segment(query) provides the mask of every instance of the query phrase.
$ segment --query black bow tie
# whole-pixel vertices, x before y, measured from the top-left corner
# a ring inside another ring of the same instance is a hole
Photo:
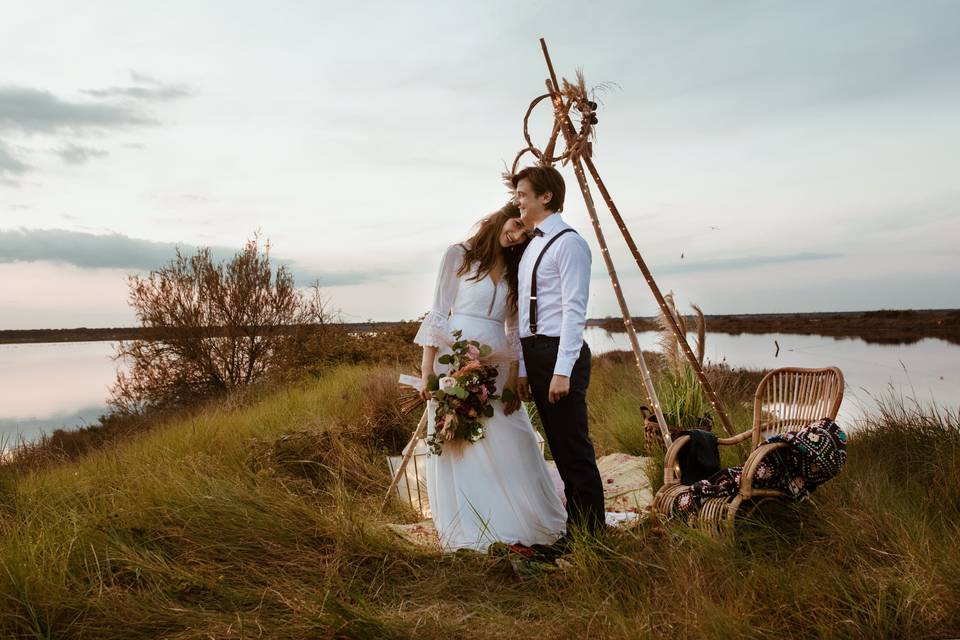
[[[537,227],[536,227],[528,233],[532,237],[542,237],[544,236],[544,232],[542,230]]]

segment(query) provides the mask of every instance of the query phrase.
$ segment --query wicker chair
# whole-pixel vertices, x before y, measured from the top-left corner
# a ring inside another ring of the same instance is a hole
[[[750,429],[731,437],[717,439],[720,445],[736,445],[750,438],[752,452],[745,462],[738,494],[732,497],[711,498],[705,501],[696,517],[695,527],[712,534],[731,534],[739,511],[744,510],[740,515],[749,515],[766,500],[790,498],[780,490],[753,488],[753,480],[758,466],[765,456],[777,449],[788,445],[784,443],[760,444],[769,436],[800,428],[815,420],[825,417],[835,419],[843,398],[844,380],[842,373],[837,367],[819,369],[783,368],[772,371],[761,380],[755,393],[753,424]],[[664,467],[664,483],[654,498],[654,510],[662,516],[668,516],[675,501],[688,487],[680,483],[681,470],[678,460],[679,451],[690,441],[690,436],[682,436],[675,440],[665,454]]]

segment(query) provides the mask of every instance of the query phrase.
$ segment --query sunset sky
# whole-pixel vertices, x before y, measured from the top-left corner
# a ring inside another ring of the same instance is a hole
[[[546,73],[537,38],[545,36],[560,76],[582,67],[589,85],[608,84],[602,93],[595,161],[661,286],[713,313],[960,307],[960,180],[960,2],[745,2],[741,3],[367,2],[33,2],[3,3],[0,43],[0,329],[130,325],[135,322],[126,300],[126,276],[159,266],[173,257],[174,247],[212,246],[218,256],[229,256],[258,230],[271,241],[273,258],[290,266],[303,286],[317,277],[347,321],[413,319],[426,311],[443,247],[464,238],[474,222],[506,200],[499,175],[522,145],[521,121],[528,102],[543,91]],[[590,317],[616,315],[616,304],[573,174],[564,167],[569,189],[565,216],[595,248]],[[654,313],[654,303],[607,215],[604,226],[635,316]],[[546,137],[541,117],[535,136]]]

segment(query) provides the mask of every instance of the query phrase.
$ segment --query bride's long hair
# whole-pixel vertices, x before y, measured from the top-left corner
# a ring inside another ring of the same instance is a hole
[[[502,247],[499,242],[500,233],[505,223],[512,218],[520,218],[520,211],[516,204],[510,202],[497,211],[485,217],[478,223],[476,233],[462,245],[465,250],[463,263],[458,272],[458,276],[467,275],[474,263],[478,264],[476,274],[470,279],[478,281],[486,277],[497,263],[498,255],[502,256],[504,264],[503,277],[508,281],[509,291],[507,302],[510,312],[517,311],[518,291],[518,275],[520,259],[529,240],[521,244],[509,247]]]

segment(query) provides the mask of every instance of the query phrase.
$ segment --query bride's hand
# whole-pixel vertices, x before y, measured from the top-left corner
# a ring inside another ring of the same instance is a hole
[[[433,375],[433,371],[423,371],[421,378],[421,388],[419,393],[420,397],[427,401],[432,399],[432,393],[429,389],[429,378]]]
[[[421,365],[421,388],[419,393],[420,397],[427,401],[433,398],[430,390],[429,392],[429,380],[435,373],[434,368],[434,364],[439,347],[431,346],[424,346],[423,351]]]

